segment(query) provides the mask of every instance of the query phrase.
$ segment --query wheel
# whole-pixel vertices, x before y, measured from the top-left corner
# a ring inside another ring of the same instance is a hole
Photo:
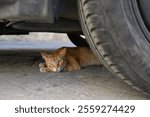
[[[89,47],[89,46],[86,40],[83,35],[75,34],[69,33],[67,34],[71,42],[75,45],[81,47]]]
[[[105,66],[114,74],[118,77],[125,81],[129,85],[130,85],[135,89],[144,93],[145,94],[150,95],[150,43],[149,39],[150,37],[149,32],[146,27],[143,21],[140,13],[138,4],[136,0],[78,0],[79,11],[81,26],[82,24],[82,29],[84,33],[91,48],[99,58],[102,62],[104,66]]]

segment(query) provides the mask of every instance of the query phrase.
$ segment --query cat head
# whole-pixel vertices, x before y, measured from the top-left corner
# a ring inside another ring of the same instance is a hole
[[[66,58],[66,48],[63,48],[59,49],[56,51],[50,54],[44,51],[41,51],[42,58],[45,60],[47,67],[50,71],[55,72],[60,72],[65,68],[67,63]]]

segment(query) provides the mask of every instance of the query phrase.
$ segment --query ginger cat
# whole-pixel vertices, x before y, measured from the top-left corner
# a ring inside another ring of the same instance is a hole
[[[45,61],[45,63],[40,63],[39,65],[41,73],[42,72],[56,72],[71,71],[80,70],[82,66],[83,67],[90,65],[99,65],[101,64],[98,59],[89,48],[83,47],[64,47],[57,49],[57,50],[50,54],[46,52],[42,51],[41,52],[42,57]]]

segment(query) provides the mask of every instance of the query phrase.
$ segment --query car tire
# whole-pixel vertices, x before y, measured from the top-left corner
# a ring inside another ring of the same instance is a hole
[[[84,33],[91,48],[98,57],[102,61],[103,65],[119,78],[123,80],[129,85],[135,89],[142,92],[147,95],[150,95],[150,42],[148,41],[149,35],[145,25],[140,14],[136,0],[78,0],[79,13],[80,17],[81,26]]]

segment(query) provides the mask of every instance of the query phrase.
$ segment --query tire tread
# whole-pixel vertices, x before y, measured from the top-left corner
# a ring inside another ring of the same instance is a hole
[[[95,53],[99,53],[100,56],[99,57],[105,67],[119,78],[121,79],[130,86],[138,91],[142,92],[144,94],[149,95],[149,93],[141,88],[134,83],[133,82],[135,81],[131,81],[126,72],[124,71],[126,70],[122,70],[121,64],[117,63],[119,62],[115,62],[116,60],[117,59],[120,61],[122,61],[123,60],[118,57],[116,58],[115,57],[114,54],[110,54],[113,52],[109,50],[111,49],[105,49],[107,48],[111,48],[110,43],[112,44],[114,42],[108,42],[112,40],[104,40],[102,37],[101,40],[95,39],[98,37],[94,36],[96,32],[96,35],[103,33],[107,33],[106,24],[101,24],[98,22],[100,24],[94,24],[93,26],[93,22],[97,20],[98,19],[104,22],[105,22],[105,19],[101,19],[104,18],[100,15],[105,15],[102,9],[100,7],[99,10],[100,11],[102,12],[98,14],[96,12],[97,9],[92,7],[97,5],[97,0],[82,0],[84,1],[83,3],[79,0],[78,2],[80,3],[79,6],[82,10],[78,12],[81,12],[80,16],[81,22],[82,27],[84,27],[83,30],[85,34],[85,35],[89,37],[88,40],[90,44],[95,45],[93,49],[93,46],[89,46],[94,50],[96,48],[101,48],[101,50],[100,51],[96,51]],[[118,56],[120,55],[116,53],[117,57]],[[90,27],[89,29],[86,27]],[[93,38],[93,40],[90,39]],[[91,34],[88,33],[90,32]],[[115,47],[114,50],[116,49]],[[115,60],[113,59],[115,58]]]

